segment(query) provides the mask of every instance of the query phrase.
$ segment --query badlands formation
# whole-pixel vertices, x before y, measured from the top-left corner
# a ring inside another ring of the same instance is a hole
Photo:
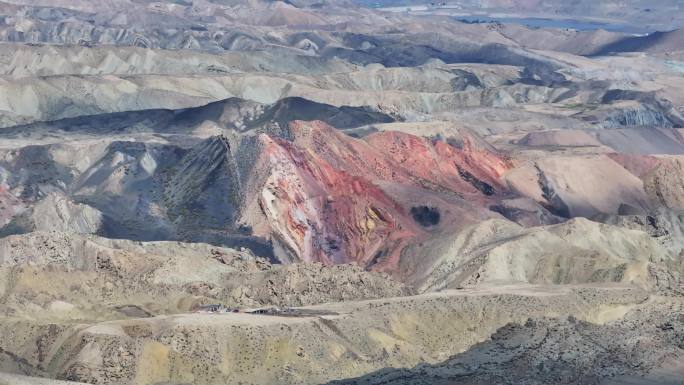
[[[346,0],[113,0],[1,0],[0,5],[0,385],[451,384],[683,384],[684,373],[684,34],[680,2],[596,1],[460,1],[407,13],[366,8]],[[644,21],[652,33],[639,36],[602,30],[541,29],[512,24],[458,22],[454,9],[571,15],[604,23]]]

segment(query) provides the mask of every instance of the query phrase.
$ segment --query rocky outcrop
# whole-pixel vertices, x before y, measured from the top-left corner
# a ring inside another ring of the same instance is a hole
[[[182,228],[189,227],[230,229],[236,221],[240,207],[240,203],[243,199],[242,192],[240,170],[237,166],[234,153],[227,138],[219,136],[209,138],[198,144],[182,157],[178,163],[169,170],[169,175],[165,181],[164,200],[169,219]]]
[[[56,231],[71,232],[81,234],[97,234],[103,223],[103,215],[99,210],[87,205],[75,203],[65,196],[58,193],[52,193],[22,213],[14,216],[8,224],[0,229],[0,235],[18,234],[39,231]]]
[[[662,112],[655,111],[648,109],[636,110],[638,109],[625,109],[610,115],[602,122],[599,124],[604,128],[616,128],[626,126],[649,126],[669,128],[674,126]]]
[[[509,165],[496,154],[475,148],[466,137],[460,149],[441,141],[431,142],[423,138],[401,133],[378,133],[359,140],[343,135],[321,122],[292,122],[288,135],[292,141],[264,136],[260,137],[262,153],[256,165],[249,191],[258,191],[258,199],[247,203],[247,207],[258,207],[265,217],[246,216],[245,221],[257,234],[269,237],[282,248],[284,260],[318,261],[329,264],[352,262],[375,270],[396,271],[401,250],[408,244],[424,239],[427,235],[410,213],[418,205],[397,189],[384,190],[385,185],[404,185],[411,188],[454,195],[460,199],[468,196],[475,205],[490,201],[506,192],[498,177]]]
[[[26,208],[25,204],[18,198],[8,190],[6,186],[0,185],[0,226],[4,226],[8,224],[13,218],[25,210]]]
[[[684,212],[677,210],[662,209],[643,215],[617,215],[600,216],[596,218],[602,222],[622,227],[644,231],[666,247],[672,254],[676,255],[681,254],[684,249]]]
[[[256,203],[264,214],[270,237],[281,246],[290,260],[334,264],[354,261],[365,267],[371,267],[378,262],[376,256],[385,254],[390,258],[401,250],[403,244],[417,234],[417,228],[399,205],[368,179],[361,175],[357,176],[334,168],[327,162],[286,141],[275,140],[262,135],[263,154],[257,168],[257,174],[266,175],[264,184],[261,188]],[[264,227],[256,223],[249,223],[253,228]]]
[[[412,290],[384,274],[367,272],[358,267],[346,265],[327,267],[320,264],[282,266],[254,256],[250,251],[221,248],[199,243],[157,242],[135,242],[56,232],[38,232],[0,238],[0,275],[9,285],[3,289],[0,312],[17,316],[29,315],[39,308],[43,318],[55,321],[63,320],[88,319],[94,320],[127,317],[146,317],[192,311],[199,306],[217,303],[236,308],[268,306],[298,306],[329,302],[401,296],[410,294]],[[49,282],[49,289],[43,285]]]
[[[599,325],[581,321],[574,317],[562,318],[532,318],[520,323],[511,323],[501,328],[486,341],[441,363],[434,365],[425,364],[409,369],[387,369],[349,380],[333,381],[328,384],[370,385],[375,384],[445,384],[457,382],[479,385],[495,383],[510,385],[522,383],[543,384],[551,382],[559,384],[616,384],[628,381],[642,381],[655,384],[676,384],[684,371],[678,361],[682,355],[682,318],[676,315],[682,310],[682,303],[671,305],[658,306],[653,304],[647,305],[644,310],[631,311],[624,319],[604,325]],[[642,344],[648,344],[652,349],[642,350]],[[653,371],[653,376],[645,376]]]
[[[679,210],[684,209],[684,186],[680,183],[684,175],[684,165],[681,159],[672,159],[664,160],[653,170],[644,176],[644,186],[646,191],[650,198],[660,206]]]

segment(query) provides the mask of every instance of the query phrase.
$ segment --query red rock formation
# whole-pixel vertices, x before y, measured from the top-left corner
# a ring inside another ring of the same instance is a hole
[[[436,141],[432,142],[427,139],[400,132],[383,132],[368,136],[366,140],[370,146],[394,162],[395,166],[403,170],[416,183],[428,189],[435,188],[441,190],[445,189],[463,195],[486,196],[504,192],[504,188],[498,179],[508,168],[506,163],[503,159],[492,153],[475,149],[468,138],[463,138],[463,145],[461,149],[455,147],[443,141]]]
[[[294,121],[291,125],[296,144],[307,148],[317,156],[329,162],[337,168],[345,170],[355,175],[366,175],[373,179],[414,185],[428,189],[447,190],[461,194],[483,195],[474,185],[476,181],[481,181],[493,187],[495,192],[504,192],[504,188],[499,179],[509,166],[503,158],[486,150],[479,149],[472,145],[472,140],[466,136],[462,138],[463,142],[462,148],[457,148],[443,141],[435,141],[401,132],[381,132],[370,135],[362,140],[352,138],[320,122],[308,122]]]
[[[397,267],[401,251],[407,244],[423,241],[429,237],[429,230],[420,226],[410,213],[412,206],[420,202],[399,199],[383,190],[383,182],[424,190],[425,194],[448,193],[473,199],[484,204],[505,191],[498,178],[507,166],[505,161],[495,154],[473,148],[467,138],[460,149],[441,141],[433,141],[407,134],[392,132],[377,133],[363,140],[350,137],[321,122],[307,122],[295,121],[290,126],[293,139],[290,141],[262,134],[259,138],[262,148],[255,173],[262,176],[258,183],[252,183],[258,194],[258,207],[265,217],[263,224],[249,223],[259,235],[269,237],[286,251],[292,259],[333,264],[354,262],[366,268],[393,272]]]
[[[335,168],[305,149],[299,148],[292,143],[262,135],[260,139],[264,148],[258,167],[269,171],[259,195],[258,204],[270,224],[270,236],[276,240],[296,258],[305,261],[332,264],[355,262],[364,267],[369,267],[379,262],[372,259],[381,254],[385,262],[397,257],[406,240],[417,236],[421,231],[400,206],[367,179]]]

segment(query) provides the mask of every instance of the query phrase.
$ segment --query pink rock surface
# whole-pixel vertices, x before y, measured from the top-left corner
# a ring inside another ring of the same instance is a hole
[[[363,140],[350,137],[321,122],[305,122],[297,121],[290,124],[294,140],[290,141],[263,134],[259,137],[263,149],[257,164],[257,173],[264,173],[263,182],[260,186],[258,205],[268,224],[262,235],[277,241],[294,259],[328,264],[355,263],[367,268],[392,272],[396,267],[402,249],[408,244],[424,240],[429,237],[428,231],[415,221],[410,212],[411,208],[419,203],[395,194],[389,194],[382,188],[388,183],[414,189],[422,189],[425,193],[440,192],[468,198],[485,209],[486,204],[505,191],[498,177],[509,167],[500,156],[474,148],[466,138],[462,150],[441,141],[432,141],[403,133],[391,132],[375,134]],[[475,187],[474,183],[490,186],[486,194]]]

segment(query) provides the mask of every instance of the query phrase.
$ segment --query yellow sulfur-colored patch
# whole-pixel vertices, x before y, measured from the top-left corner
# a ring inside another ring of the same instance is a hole
[[[376,226],[374,221],[370,218],[367,218],[366,221],[366,229],[370,232],[374,230]]]
[[[347,352],[347,348],[344,346],[340,344],[333,341],[328,341],[330,357],[334,360],[338,360]]]
[[[155,341],[150,341],[145,344],[142,352],[139,358],[137,374],[135,381],[135,385],[145,385],[152,384],[169,380],[169,347]]]

